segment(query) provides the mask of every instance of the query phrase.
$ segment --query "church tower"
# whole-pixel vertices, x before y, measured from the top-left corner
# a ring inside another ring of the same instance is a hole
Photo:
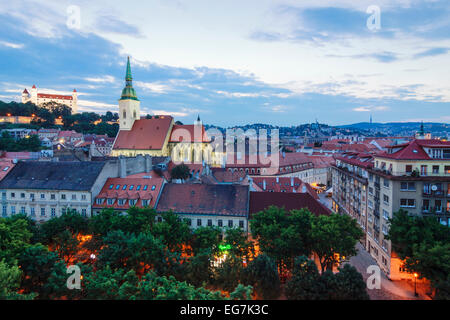
[[[131,73],[130,60],[128,56],[126,74],[125,81],[126,79],[126,85],[122,91],[121,99],[120,97],[119,102],[119,120],[120,130],[131,130],[135,120],[140,120],[140,102],[132,85],[132,77]]]

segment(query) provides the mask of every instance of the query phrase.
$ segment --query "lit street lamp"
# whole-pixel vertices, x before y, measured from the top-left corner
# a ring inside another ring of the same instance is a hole
[[[416,283],[418,275],[417,273],[414,273],[414,280],[415,278],[414,285],[414,294],[417,298],[418,294],[416,288]]]

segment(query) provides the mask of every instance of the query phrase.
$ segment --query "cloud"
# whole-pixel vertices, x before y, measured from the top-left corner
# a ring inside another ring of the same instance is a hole
[[[94,78],[88,77],[84,78],[84,80],[89,81],[87,82],[102,83],[115,83],[116,81],[115,77],[108,75],[101,77],[92,77]]]
[[[427,50],[421,52],[414,55],[414,58],[421,58],[425,57],[436,56],[446,54],[450,51],[450,48],[447,48],[439,47],[437,48],[431,48]]]
[[[107,33],[111,33],[122,34],[137,38],[146,38],[141,32],[138,27],[131,24],[127,22],[122,20],[116,16],[109,14],[104,15],[100,15],[96,16],[96,19],[93,27],[98,31]]]
[[[399,59],[398,54],[392,52],[384,51],[385,52],[375,53],[364,54],[346,55],[337,55],[331,54],[326,56],[328,57],[339,58],[344,58],[363,59],[372,59],[378,61],[378,62],[387,63],[393,62]]]
[[[360,112],[372,112],[381,111],[385,111],[389,110],[389,107],[385,106],[363,106],[359,107],[353,108],[353,111]]]
[[[15,43],[3,41],[0,41],[0,46],[3,46],[15,49],[22,49],[25,45],[21,43]]]
[[[166,84],[147,82],[140,81],[136,81],[134,82],[137,87],[142,88],[153,93],[162,94],[164,94],[168,92],[174,90],[168,85],[164,85]]]
[[[169,115],[177,117],[185,117],[189,115],[191,115],[187,112],[179,112],[175,111],[159,110],[148,110],[154,115]]]

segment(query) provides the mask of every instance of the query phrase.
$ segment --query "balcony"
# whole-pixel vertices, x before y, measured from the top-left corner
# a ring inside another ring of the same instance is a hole
[[[450,197],[450,193],[449,195],[448,192],[445,192],[441,190],[436,190],[438,191],[423,191],[423,194],[422,192],[423,197]]]

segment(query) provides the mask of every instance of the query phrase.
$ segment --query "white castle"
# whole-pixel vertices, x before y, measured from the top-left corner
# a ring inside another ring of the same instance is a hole
[[[72,95],[61,95],[42,93],[38,93],[37,89],[35,85],[28,91],[26,87],[22,94],[22,103],[30,102],[35,104],[39,106],[44,103],[51,102],[55,102],[66,105],[72,109],[72,113],[77,113],[77,92],[74,88]]]

